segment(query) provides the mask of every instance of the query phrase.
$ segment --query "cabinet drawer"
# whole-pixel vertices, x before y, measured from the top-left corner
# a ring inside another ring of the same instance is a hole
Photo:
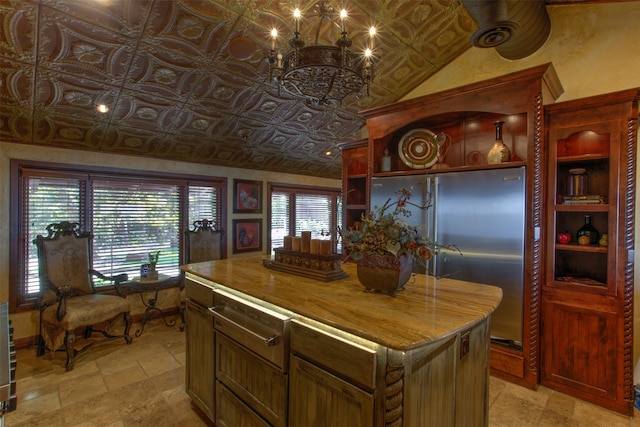
[[[217,403],[216,416],[216,426],[221,427],[235,427],[239,426],[248,427],[270,427],[270,425],[260,417],[249,407],[239,399],[228,389],[220,383],[216,381],[216,399]]]
[[[213,306],[214,302],[214,294],[213,289],[209,286],[199,283],[189,279],[185,279],[185,293],[187,298],[205,307],[209,307]]]
[[[288,376],[266,362],[259,357],[220,333],[216,333],[216,379],[223,384],[262,417],[275,427],[286,427],[287,408]]]
[[[326,369],[332,371],[357,383],[364,388],[371,390],[375,389],[376,367],[376,351],[367,348],[311,326],[302,324],[294,320],[291,324],[290,339],[290,347],[291,351],[317,363]]]

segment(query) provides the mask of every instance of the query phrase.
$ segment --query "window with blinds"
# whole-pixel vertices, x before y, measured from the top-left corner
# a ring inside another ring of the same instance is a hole
[[[337,235],[337,230],[341,223],[342,216],[340,212],[341,206],[339,189],[299,186],[301,187],[269,184],[270,213],[269,217],[270,241],[270,249],[272,253],[274,248],[284,246],[284,236],[291,235],[300,236],[300,231],[311,231],[312,238],[331,238],[334,243],[334,250],[336,249]]]
[[[139,275],[140,265],[148,262],[148,252],[160,251],[158,272],[177,277],[182,258],[184,231],[196,220],[205,218],[220,224],[226,224],[225,208],[227,178],[198,178],[192,180],[182,175],[158,174],[143,174],[121,170],[108,171],[69,165],[64,166],[16,160],[11,160],[11,180],[20,184],[11,186],[10,277],[10,298],[12,310],[31,309],[40,290],[37,253],[33,240],[39,234],[46,235],[47,224],[63,221],[78,222],[83,230],[93,233],[93,268],[108,276],[126,273],[131,277]],[[96,281],[95,286],[111,285]]]
[[[93,246],[93,264],[95,269],[107,275],[126,273],[131,277],[139,275],[140,264],[149,262],[148,256],[149,252],[161,251],[156,268],[159,273],[174,276],[179,275],[180,253],[180,188],[176,185],[159,183],[95,180],[92,182],[93,200],[92,231],[94,235]]]

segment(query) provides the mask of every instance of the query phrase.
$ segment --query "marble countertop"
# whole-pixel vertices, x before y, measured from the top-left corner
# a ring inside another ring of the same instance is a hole
[[[418,274],[413,276],[401,291],[395,296],[366,292],[357,279],[356,265],[351,263],[344,264],[343,269],[350,277],[340,280],[325,282],[269,269],[262,265],[263,256],[256,257],[236,258],[190,264],[182,267],[188,276],[194,275],[308,318],[395,350],[408,351],[448,337],[474,325],[483,320],[495,310],[502,298],[502,290],[498,287]]]

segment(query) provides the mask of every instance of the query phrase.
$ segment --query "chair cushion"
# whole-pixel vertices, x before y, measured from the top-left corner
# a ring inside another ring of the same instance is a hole
[[[42,321],[57,326],[68,332],[77,328],[107,321],[123,313],[130,311],[130,304],[128,300],[124,298],[112,295],[90,294],[68,298],[65,315],[59,323],[56,318],[57,303],[46,308],[42,313]]]

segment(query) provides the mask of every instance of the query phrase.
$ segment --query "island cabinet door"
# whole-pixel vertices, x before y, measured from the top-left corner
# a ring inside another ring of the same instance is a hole
[[[290,361],[290,394],[289,427],[333,427],[338,426],[361,427],[370,427],[374,425],[374,400],[373,395],[362,390],[322,369],[293,355]]]
[[[207,416],[210,420],[214,421],[214,409],[215,405],[214,392],[214,350],[215,352],[213,321],[206,308],[188,299],[186,304],[186,391],[192,400]]]

